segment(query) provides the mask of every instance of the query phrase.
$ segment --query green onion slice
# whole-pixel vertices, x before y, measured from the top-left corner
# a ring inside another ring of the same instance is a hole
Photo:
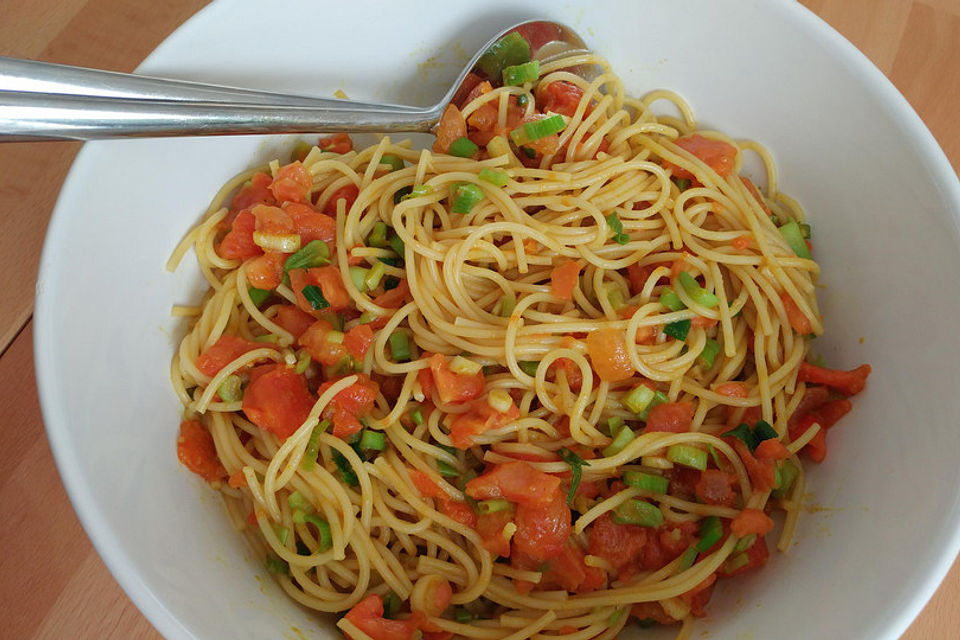
[[[617,454],[625,448],[629,443],[633,441],[635,437],[635,433],[625,425],[617,432],[611,444],[604,449],[602,453],[606,457],[611,457]]]
[[[686,308],[686,306],[671,287],[662,287],[660,293],[659,302],[672,311],[678,311]]]
[[[407,334],[401,331],[396,331],[389,336],[389,344],[392,358],[396,362],[405,362],[410,360],[412,353]]]
[[[520,86],[526,83],[536,81],[540,74],[540,64],[537,59],[517,65],[512,65],[503,69],[502,76],[504,86]]]
[[[702,471],[706,469],[708,452],[689,445],[679,444],[670,446],[667,450],[667,459],[677,464]]]
[[[507,186],[509,179],[507,172],[492,169],[488,167],[483,167],[478,174],[478,179],[489,183],[499,187]]]
[[[344,483],[349,486],[354,487],[359,485],[359,480],[356,474],[353,470],[350,464],[342,454],[338,451],[334,450],[332,453],[332,457]]]
[[[386,449],[386,435],[382,432],[369,429],[364,429],[361,436],[360,443],[361,449],[382,451]]]
[[[454,213],[464,214],[469,213],[472,208],[484,198],[483,192],[477,185],[467,182],[458,182],[451,186],[451,211]]]
[[[254,306],[258,307],[270,296],[271,292],[270,290],[266,290],[254,287],[248,287],[248,293]]]
[[[716,307],[719,303],[718,298],[712,293],[701,287],[695,279],[686,271],[680,273],[678,279],[685,292],[698,304],[710,308]]]
[[[288,257],[284,263],[284,272],[299,269],[305,269],[323,266],[330,264],[330,253],[328,245],[321,240],[313,240],[303,247],[300,250]]]
[[[227,376],[223,381],[218,388],[218,393],[221,399],[225,402],[236,402],[241,400],[243,396],[242,387],[242,383],[240,377],[232,374]]]
[[[531,56],[530,44],[519,33],[514,31],[501,38],[487,49],[477,62],[476,67],[490,78],[496,79],[501,77],[502,71],[508,66],[521,64],[530,60]]]
[[[471,158],[476,154],[479,149],[478,145],[476,144],[467,137],[463,136],[458,138],[451,143],[448,149],[448,154],[453,156],[465,158]]]
[[[655,398],[655,391],[644,384],[640,384],[633,389],[625,396],[621,400],[622,404],[635,414],[638,414],[645,410]]]
[[[657,507],[645,501],[633,499],[629,499],[614,509],[612,513],[612,518],[615,523],[620,524],[633,524],[648,527],[658,527],[662,525],[664,520],[662,511]]]
[[[721,347],[720,343],[712,338],[707,338],[704,347],[699,356],[699,361],[705,369],[711,369],[714,364],[716,356],[720,353]]]
[[[623,473],[623,482],[628,485],[656,494],[666,494],[669,487],[669,479],[665,477],[644,472],[628,470]]]
[[[723,535],[723,528],[720,519],[716,516],[709,516],[701,521],[699,533],[700,539],[695,546],[696,550],[700,552],[705,552],[709,549],[721,539]]]
[[[380,165],[389,165],[391,168],[391,172],[399,170],[404,168],[404,162],[399,156],[391,154],[384,154],[380,159]]]
[[[778,228],[788,245],[798,257],[810,259],[811,255],[807,246],[801,229],[799,225],[796,221],[791,221]]]
[[[367,246],[379,248],[386,248],[389,246],[387,242],[387,234],[388,230],[392,230],[384,222],[378,221],[374,225],[369,234],[366,241]]]
[[[503,498],[493,498],[493,499],[478,501],[476,508],[477,512],[482,515],[503,511],[510,509],[511,503],[507,500]]]
[[[321,435],[328,429],[331,424],[329,420],[324,420],[315,426],[311,433],[304,455],[301,462],[301,468],[305,471],[312,471],[316,463],[319,451],[320,439]]]
[[[566,126],[566,122],[563,116],[559,114],[554,114],[543,118],[525,123],[510,132],[511,139],[516,145],[521,146],[525,145],[530,142],[538,140],[560,132],[564,130]]]

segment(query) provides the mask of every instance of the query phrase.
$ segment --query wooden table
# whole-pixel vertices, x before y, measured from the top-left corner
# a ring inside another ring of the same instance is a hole
[[[56,471],[43,429],[34,380],[31,319],[36,269],[45,228],[61,184],[79,146],[78,142],[0,145],[0,268],[5,296],[0,309],[0,414],[5,418],[0,434],[0,613],[0,636],[10,638],[160,638],[117,585],[89,542],[72,509]],[[827,20],[865,53],[908,98],[935,135],[957,169],[960,162],[960,20],[960,0],[803,0],[804,4]],[[0,54],[129,72],[176,27],[207,3],[203,0],[30,0],[0,0]],[[960,561],[903,639],[954,638],[960,625]]]

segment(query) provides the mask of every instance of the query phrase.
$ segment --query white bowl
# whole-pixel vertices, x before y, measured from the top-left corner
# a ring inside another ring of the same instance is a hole
[[[815,346],[833,366],[874,365],[868,389],[830,437],[830,456],[810,472],[809,485],[823,511],[802,517],[795,547],[752,576],[724,582],[701,625],[715,637],[893,639],[900,635],[936,588],[960,547],[959,397],[951,373],[960,359],[957,339],[960,200],[957,178],[931,135],[898,92],[855,48],[798,4],[786,1],[591,2],[589,8],[545,0],[488,0],[480,5],[433,0],[411,3],[309,1],[274,6],[252,1],[213,4],[189,21],[148,57],[140,72],[283,91],[326,94],[342,88],[353,98],[427,103],[437,98],[472,50],[499,28],[523,19],[543,16],[568,23],[615,66],[633,95],[668,87],[687,97],[704,124],[767,144],[778,160],[784,191],[800,199],[813,223],[817,256],[824,269],[821,296],[828,332]],[[168,379],[169,362],[184,325],[168,316],[171,304],[197,301],[202,283],[190,260],[173,276],[162,268],[169,254],[225,179],[252,164],[289,150],[290,142],[278,136],[101,142],[87,145],[78,156],[51,221],[37,285],[35,356],[44,418],[62,478],[85,528],[112,573],[154,625],[168,638],[290,638],[294,627],[310,638],[340,637],[329,622],[310,615],[281,593],[229,524],[218,498],[176,461],[175,446],[179,409]]]

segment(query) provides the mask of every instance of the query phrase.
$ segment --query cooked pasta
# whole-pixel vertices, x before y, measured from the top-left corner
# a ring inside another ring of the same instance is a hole
[[[825,430],[851,408],[847,397],[862,389],[870,367],[842,373],[806,363],[811,339],[824,331],[815,296],[819,266],[810,256],[804,214],[795,201],[779,192],[774,160],[760,145],[699,129],[689,105],[667,90],[632,99],[603,58],[581,55],[531,67],[516,62],[502,75],[518,84],[482,81],[445,113],[432,151],[386,138],[360,150],[343,134],[295,150],[293,162],[252,169],[226,184],[171,259],[171,270],[192,246],[210,287],[201,305],[176,308],[194,322],[172,360],[171,381],[185,408],[177,450],[182,461],[222,493],[233,520],[291,598],[312,610],[347,613],[337,625],[351,638],[615,638],[628,623],[679,624],[679,637],[689,637],[693,617],[702,615],[716,580],[763,566],[774,512],[786,512],[777,547],[787,550],[804,495],[802,454],[820,462],[826,452]],[[763,193],[741,172],[742,157],[755,152],[766,168]],[[589,80],[573,70],[595,66],[600,72]]]

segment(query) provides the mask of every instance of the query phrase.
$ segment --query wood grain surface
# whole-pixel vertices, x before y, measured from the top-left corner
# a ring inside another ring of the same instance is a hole
[[[118,586],[90,544],[71,507],[54,465],[42,424],[34,380],[31,319],[36,270],[45,229],[59,189],[78,147],[78,143],[0,144],[0,267],[5,297],[0,309],[0,416],[0,550],[0,638],[87,639],[160,637]],[[960,168],[960,7],[960,0],[801,0],[857,46],[895,83],[922,117],[948,155],[955,169]],[[171,31],[207,3],[201,0],[166,0],[160,3],[137,0],[0,0],[0,54],[131,72]],[[956,563],[936,594],[902,640],[946,639],[960,637],[960,564]]]

